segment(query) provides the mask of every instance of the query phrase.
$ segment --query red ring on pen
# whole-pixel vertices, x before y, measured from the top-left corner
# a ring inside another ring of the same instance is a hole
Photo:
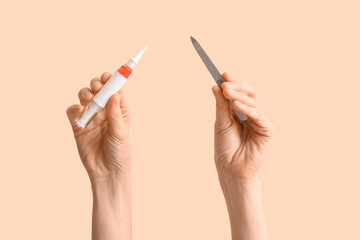
[[[124,66],[121,66],[118,70],[119,73],[126,78],[128,78],[132,72],[132,69],[126,65],[122,65]]]

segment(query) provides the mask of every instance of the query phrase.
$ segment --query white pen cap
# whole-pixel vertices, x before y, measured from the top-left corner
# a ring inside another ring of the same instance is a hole
[[[132,57],[130,59],[127,63],[126,65],[130,68],[133,69],[139,61],[148,47],[148,44],[147,44],[140,50],[139,51],[139,52]]]

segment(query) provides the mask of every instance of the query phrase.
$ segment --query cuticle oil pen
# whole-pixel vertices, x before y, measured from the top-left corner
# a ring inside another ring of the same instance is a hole
[[[120,89],[125,83],[132,72],[133,69],[137,64],[144,53],[148,47],[146,44],[142,49],[125,64],[120,67],[105,84],[100,91],[96,94],[92,100],[88,105],[86,110],[80,118],[75,119],[75,123],[82,129],[86,127],[86,126],[96,114],[101,111],[101,109],[105,107],[111,96],[120,90]]]

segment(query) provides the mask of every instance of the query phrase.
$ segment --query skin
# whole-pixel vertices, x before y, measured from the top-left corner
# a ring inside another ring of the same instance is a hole
[[[243,82],[234,81],[226,72],[223,75],[226,82],[222,84],[223,92],[217,85],[212,88],[216,101],[215,142],[215,162],[221,187],[225,197],[229,215],[233,240],[264,240],[268,239],[264,214],[262,206],[260,183],[257,175],[263,161],[263,153],[273,134],[273,128],[270,122],[256,101],[256,93],[253,87]],[[112,75],[105,72],[101,77],[92,79],[89,88],[84,88],[79,91],[80,104],[73,105],[66,110],[74,134],[80,157],[89,176],[91,183],[93,195],[93,210],[92,239],[97,240],[128,240],[132,238],[131,233],[131,147],[129,135],[129,112],[123,92],[119,92],[111,97],[105,108],[95,116],[85,129],[78,128],[74,122],[84,111],[86,106]],[[227,99],[233,100],[233,106],[239,111],[248,115],[249,119],[243,122],[238,120]]]
[[[74,135],[81,160],[89,176],[91,182],[93,197],[92,240],[108,240],[117,239],[126,240],[131,239],[131,178],[130,174],[131,168],[131,147],[129,133],[129,113],[124,94],[121,90],[112,96],[104,109],[95,116],[85,129],[81,129],[77,127],[74,121],[84,112],[87,105],[106,82],[111,77],[111,73],[105,73],[100,77],[92,79],[90,84],[90,88],[84,88],[79,91],[79,95],[80,104],[72,105],[67,109],[67,113]]]
[[[236,81],[225,72],[223,75],[225,82],[221,85],[222,91],[217,85],[212,88],[216,101],[216,119],[214,128],[215,162],[221,187],[223,191],[228,210],[231,225],[232,237],[233,240],[263,240],[268,238],[264,214],[261,199],[261,195],[260,182],[258,178],[258,173],[263,161],[263,153],[273,134],[273,127],[256,100],[257,98],[255,89],[250,85],[246,83]],[[236,115],[228,102],[228,99],[233,101],[233,105],[235,109],[245,114],[249,117],[247,121],[239,121]]]

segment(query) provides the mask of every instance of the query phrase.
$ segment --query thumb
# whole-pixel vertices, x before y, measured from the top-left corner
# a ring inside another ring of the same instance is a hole
[[[110,99],[106,106],[107,117],[109,125],[109,130],[114,133],[119,132],[122,126],[123,120],[122,112],[120,106],[120,95],[119,93],[115,93]]]
[[[229,120],[230,122],[230,117],[231,113],[230,112],[230,108],[229,104],[227,100],[224,96],[221,89],[216,85],[211,88],[216,99],[216,123],[218,123],[221,125],[227,123]]]

